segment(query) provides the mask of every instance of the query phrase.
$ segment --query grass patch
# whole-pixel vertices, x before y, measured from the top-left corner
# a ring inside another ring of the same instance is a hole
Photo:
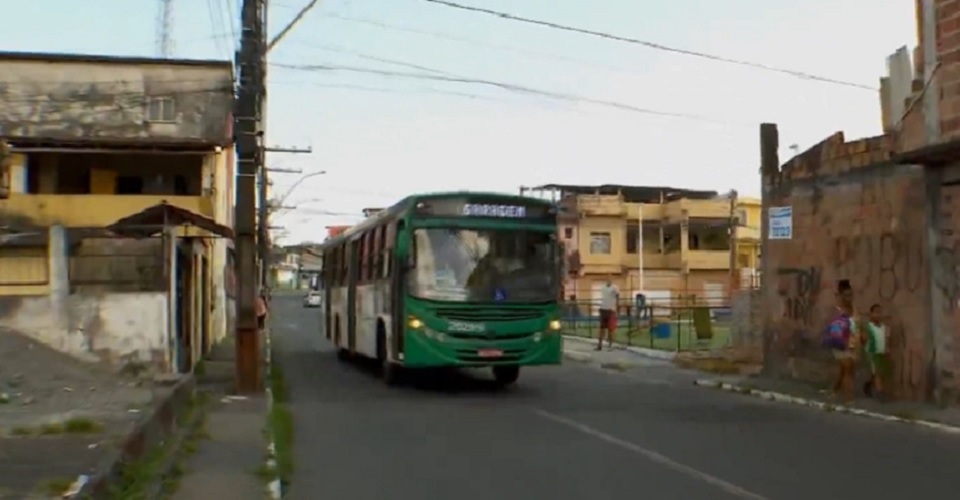
[[[154,498],[158,493],[160,498],[172,498],[176,491],[179,481],[185,472],[183,461],[198,449],[197,441],[206,435],[204,425],[204,413],[197,416],[198,412],[204,412],[207,398],[205,393],[197,393],[176,418],[177,425],[187,433],[179,443],[175,438],[169,437],[152,449],[139,460],[123,464],[118,482],[110,490],[110,499],[123,500]],[[186,429],[191,423],[195,424],[192,428]],[[181,445],[177,449],[173,446],[177,444]]]
[[[911,422],[919,420],[919,417],[915,413],[908,411],[896,411],[891,413],[891,415],[902,420]]]
[[[37,430],[33,428],[25,426],[15,426],[10,431],[10,436],[25,437],[32,436],[36,434]]]
[[[288,393],[282,368],[275,360],[271,365],[269,381],[273,398],[273,404],[268,419],[268,433],[273,437],[276,454],[276,466],[274,471],[265,466],[261,472],[261,476],[268,480],[278,478],[285,487],[289,483],[294,469],[294,464],[292,450],[294,438],[293,416],[288,404]]]
[[[98,433],[103,430],[103,426],[101,423],[89,418],[77,417],[66,420],[63,424],[63,430],[65,433],[76,434],[87,434]]]
[[[45,436],[63,434],[65,431],[63,424],[59,423],[46,423],[39,426],[38,430],[38,434]]]
[[[48,479],[38,486],[38,493],[59,498],[72,486],[76,478],[62,477]]]

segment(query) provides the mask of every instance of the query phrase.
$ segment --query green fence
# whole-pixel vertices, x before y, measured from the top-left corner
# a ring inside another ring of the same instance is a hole
[[[618,308],[615,341],[622,344],[668,351],[710,350],[730,346],[731,311],[729,307],[707,304],[671,302],[667,303],[646,305],[642,307],[622,306]],[[563,324],[563,334],[587,338],[598,339],[600,323],[597,304],[588,302],[567,302],[564,307]]]

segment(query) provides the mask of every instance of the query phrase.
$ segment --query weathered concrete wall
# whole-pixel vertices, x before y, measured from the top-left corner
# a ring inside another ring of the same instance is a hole
[[[168,327],[167,314],[167,298],[164,292],[93,294],[73,294],[68,297],[65,309],[56,307],[50,296],[0,297],[0,322],[2,326],[16,330],[52,348],[85,361],[105,363],[116,366],[132,362],[143,363],[158,371],[165,371],[164,360]]]
[[[731,318],[731,328],[730,333],[732,346],[739,349],[752,350],[761,350],[763,343],[763,297],[760,289],[749,289],[735,292],[730,296]]]
[[[894,145],[891,138],[872,138],[845,144],[842,134],[836,134],[784,165],[779,175],[764,179],[771,205],[793,207],[793,238],[789,240],[769,240],[765,260],[770,277],[765,279],[763,297],[765,340],[765,368],[773,374],[812,381],[826,381],[835,374],[829,351],[820,346],[820,336],[835,308],[835,291],[838,280],[850,279],[858,312],[865,314],[873,303],[883,304],[893,331],[892,352],[896,369],[894,389],[903,398],[922,399],[930,387],[930,291],[928,275],[927,187],[923,167],[894,165],[888,161]]]
[[[132,61],[128,63],[92,58],[86,61],[79,58],[56,59],[47,61],[13,58],[0,54],[0,74],[4,74],[0,89],[0,136],[70,140],[112,139],[153,141],[201,141],[221,144],[230,143],[233,77],[230,65],[166,64]],[[150,98],[171,97],[174,106],[173,120],[158,120],[149,118]]]
[[[932,222],[927,229],[933,243],[931,251],[933,260],[930,272],[932,281],[930,309],[932,322],[931,342],[934,355],[931,365],[932,376],[936,384],[933,397],[939,403],[960,402],[958,397],[960,366],[960,163],[952,166],[927,168],[928,190],[932,193],[928,202]]]

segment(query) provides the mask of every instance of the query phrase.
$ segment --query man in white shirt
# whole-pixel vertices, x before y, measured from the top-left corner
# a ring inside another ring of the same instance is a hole
[[[617,307],[619,299],[619,291],[617,287],[613,285],[608,279],[600,291],[601,300],[600,307],[600,320],[598,342],[596,350],[601,350],[603,345],[604,333],[606,330],[608,342],[608,346],[612,349],[614,337],[617,327]]]

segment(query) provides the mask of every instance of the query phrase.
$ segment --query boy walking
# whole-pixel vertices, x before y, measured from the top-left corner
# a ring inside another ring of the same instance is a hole
[[[865,351],[870,370],[871,377],[864,386],[864,391],[868,397],[883,397],[883,383],[888,377],[890,370],[890,363],[888,352],[890,333],[883,321],[883,310],[879,304],[873,304],[869,312],[869,320],[866,326]]]

